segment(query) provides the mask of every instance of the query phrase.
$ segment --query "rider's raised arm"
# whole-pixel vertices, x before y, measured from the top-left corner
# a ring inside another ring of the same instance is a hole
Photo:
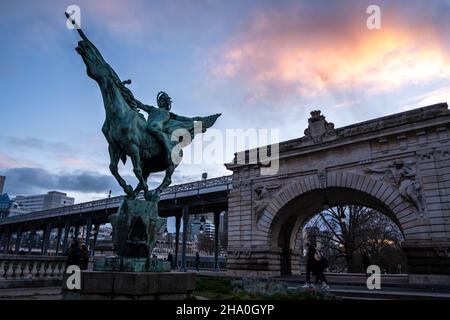
[[[137,105],[137,109],[138,108],[148,113],[152,112],[152,110],[156,107],[146,105],[140,102],[139,100],[135,99]]]

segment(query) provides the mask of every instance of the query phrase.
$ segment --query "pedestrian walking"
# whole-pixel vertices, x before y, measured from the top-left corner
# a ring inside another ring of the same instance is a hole
[[[67,257],[66,264],[66,271],[71,266],[78,266],[81,270],[82,259],[83,253],[79,243],[78,239],[74,238],[71,241],[70,246],[66,252]],[[63,298],[68,300],[73,299],[77,299],[76,296],[79,289],[68,288],[68,282],[69,276],[73,274],[74,270],[72,270],[72,274],[68,274],[67,272],[64,272],[63,277],[63,285],[62,292]]]
[[[196,252],[195,261],[195,267],[197,272],[199,272],[200,256],[198,252]]]
[[[316,275],[316,279],[315,284],[317,285],[320,281],[321,283],[323,291],[324,290],[329,290],[330,288],[328,284],[328,282],[324,274],[324,270],[328,267],[329,263],[327,259],[321,254],[320,250],[316,250],[314,257],[314,261],[315,267],[314,267]]]
[[[88,269],[89,259],[89,252],[87,246],[83,244],[81,247],[81,252],[82,252],[80,264],[80,269],[82,270],[86,270]]]
[[[367,270],[370,265],[370,258],[366,250],[362,254],[362,258],[364,273],[367,275],[365,276],[369,276],[369,273],[368,275]]]
[[[73,239],[72,238],[70,247],[67,253],[67,255],[66,268],[72,265],[81,266],[82,252],[79,242],[77,239]]]
[[[306,255],[306,282],[303,288],[314,288],[314,286],[311,282],[310,279],[312,271],[315,275],[315,260],[314,256],[316,252],[316,250],[313,244],[307,241],[306,246],[307,250]]]
[[[171,269],[174,269],[174,258],[171,252],[168,253],[167,261],[169,261]]]

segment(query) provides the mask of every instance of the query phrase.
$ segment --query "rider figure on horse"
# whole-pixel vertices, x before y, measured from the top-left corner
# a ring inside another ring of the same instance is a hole
[[[157,102],[158,108],[151,106],[145,105],[140,102],[136,100],[138,108],[143,110],[148,113],[147,124],[147,130],[161,143],[162,143],[167,154],[169,163],[171,162],[172,143],[170,140],[169,133],[165,132],[164,129],[165,124],[169,121],[171,117],[171,113],[170,113],[172,101],[170,97],[167,93],[160,91],[157,96]]]

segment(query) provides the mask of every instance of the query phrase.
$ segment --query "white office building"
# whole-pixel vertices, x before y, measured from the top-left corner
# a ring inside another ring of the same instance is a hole
[[[45,194],[40,195],[24,196],[18,196],[13,199],[17,204],[24,209],[27,209],[31,211],[40,211],[64,206],[73,205],[76,200],[72,197],[68,197],[66,193],[56,191],[52,191]]]

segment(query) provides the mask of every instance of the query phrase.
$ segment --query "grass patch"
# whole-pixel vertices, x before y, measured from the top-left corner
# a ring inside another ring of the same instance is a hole
[[[245,288],[235,285],[234,281],[232,281],[237,279],[214,277],[197,277],[196,288],[193,293],[194,296],[200,296],[214,300],[332,300],[336,298],[332,295],[316,290],[309,289],[302,291],[295,291],[279,292],[270,294],[258,293],[252,293],[246,292]]]

